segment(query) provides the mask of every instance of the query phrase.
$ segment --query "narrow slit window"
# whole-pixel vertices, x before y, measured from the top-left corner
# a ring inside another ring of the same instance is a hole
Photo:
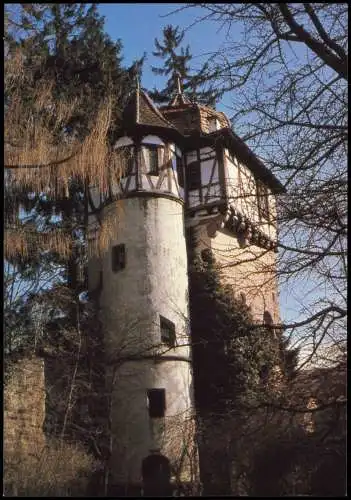
[[[199,189],[201,186],[201,179],[200,162],[196,161],[191,163],[187,166],[187,185],[189,190]]]
[[[263,218],[269,221],[270,220],[269,213],[268,189],[261,181],[260,181],[257,181],[257,193],[258,213],[261,220]]]
[[[148,409],[150,418],[161,418],[165,416],[166,402],[165,393],[165,389],[150,389],[147,391]]]
[[[173,322],[162,316],[160,316],[161,342],[165,344],[169,347],[173,347],[175,346],[176,336],[175,329],[175,325]]]
[[[113,247],[112,248],[112,270],[113,272],[117,272],[124,269],[126,266],[126,259],[125,244],[120,244]]]

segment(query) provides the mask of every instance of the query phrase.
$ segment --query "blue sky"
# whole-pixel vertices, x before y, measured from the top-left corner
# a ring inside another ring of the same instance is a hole
[[[151,54],[155,50],[154,41],[155,37],[162,41],[162,28],[168,24],[178,25],[183,29],[190,27],[198,17],[204,15],[204,11],[198,7],[184,10],[165,17],[169,13],[184,6],[186,4],[176,4],[160,3],[156,4],[142,3],[118,4],[99,4],[98,10],[105,18],[105,30],[113,40],[122,39],[124,60],[126,65],[131,64],[136,59],[142,57],[143,53],[147,52],[147,60],[145,61],[141,85],[151,90],[155,85],[161,90],[165,81],[164,77],[152,74],[151,65],[159,66],[162,61]],[[206,21],[196,24],[186,31],[182,45],[190,44],[190,50],[193,56],[191,64],[195,69],[199,68],[207,52],[217,50],[226,37],[223,30],[218,33],[218,27],[212,22]],[[230,99],[228,95],[216,108],[221,111],[226,111],[225,104],[230,105]]]

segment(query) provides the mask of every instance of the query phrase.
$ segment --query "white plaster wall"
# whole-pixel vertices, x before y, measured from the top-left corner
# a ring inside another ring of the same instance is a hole
[[[276,220],[276,207],[275,196],[271,192],[270,188],[268,188],[270,194],[268,199],[272,221],[268,222],[259,218],[258,210],[256,184],[255,178],[252,172],[242,163],[235,157],[231,160],[228,150],[225,150],[225,158],[224,162],[225,180],[227,193],[230,203],[260,228],[262,232],[273,240],[277,239],[277,233],[275,224]],[[239,174],[240,167],[240,176]]]
[[[178,428],[187,425],[188,413],[192,407],[191,367],[189,362],[182,360],[170,360],[157,363],[153,360],[135,361],[127,360],[132,355],[164,353],[188,359],[190,355],[188,331],[188,293],[187,262],[183,221],[183,208],[180,203],[166,198],[144,197],[135,197],[118,201],[106,208],[103,216],[113,220],[113,213],[123,213],[123,217],[116,217],[114,235],[110,246],[102,257],[103,287],[100,298],[101,316],[104,327],[108,357],[111,362],[125,360],[118,368],[112,394],[113,398],[112,421],[115,446],[112,459],[115,481],[127,481],[134,482],[140,479],[141,462],[148,454],[153,445],[146,403],[147,388],[166,388],[166,421],[183,415]],[[161,344],[159,314],[174,322],[176,330],[177,346],[171,349]],[[126,268],[115,273],[111,270],[111,246],[121,243],[126,244]],[[173,440],[173,444],[167,444],[166,455],[172,459],[168,454],[180,444]],[[168,438],[166,425],[165,444]]]
[[[145,361],[127,363],[118,370],[112,404],[112,430],[114,438],[112,460],[112,464],[119,464],[114,469],[114,482],[125,482],[127,477],[130,482],[139,482],[141,478],[141,469],[142,459],[149,455],[152,450],[158,449],[174,464],[179,460],[184,447],[192,444],[193,436],[187,432],[191,417],[192,384],[189,363],[180,361],[167,361],[157,364]],[[147,390],[151,388],[162,388],[166,390],[166,413],[164,419],[149,419],[147,403]]]

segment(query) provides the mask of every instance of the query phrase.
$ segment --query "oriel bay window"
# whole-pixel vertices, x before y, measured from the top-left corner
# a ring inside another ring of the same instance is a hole
[[[268,221],[270,220],[269,205],[269,200],[268,196],[269,194],[267,186],[259,180],[257,180],[257,194],[258,214],[260,219],[264,218]]]

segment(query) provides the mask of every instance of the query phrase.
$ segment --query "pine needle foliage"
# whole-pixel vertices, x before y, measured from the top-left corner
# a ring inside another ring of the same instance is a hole
[[[155,38],[155,50],[152,54],[164,61],[161,67],[152,66],[152,70],[154,74],[168,77],[165,88],[160,91],[156,89],[149,92],[150,95],[155,102],[161,104],[167,104],[177,91],[178,74],[182,81],[182,93],[190,99],[206,105],[214,106],[220,97],[222,93],[212,85],[208,85],[206,79],[202,78],[208,66],[202,67],[198,72],[191,71],[190,64],[193,58],[188,44],[185,48],[181,46],[184,38],[184,31],[178,26],[167,25],[162,29],[163,38],[162,42]],[[206,84],[208,88],[205,90]]]

